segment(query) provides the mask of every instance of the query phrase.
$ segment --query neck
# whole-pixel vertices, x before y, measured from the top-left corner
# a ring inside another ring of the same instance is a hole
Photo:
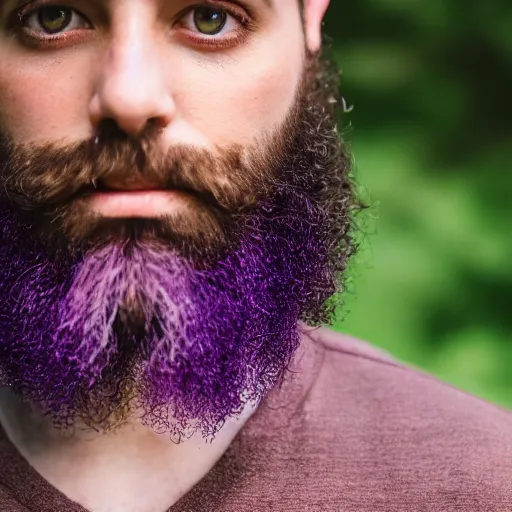
[[[228,420],[212,442],[207,442],[199,432],[180,444],[172,443],[167,436],[158,434],[134,418],[114,432],[98,432],[77,424],[72,429],[56,430],[48,420],[23,403],[9,389],[1,389],[0,394],[0,420],[10,440],[33,468],[51,484],[69,498],[92,512],[163,512],[175,503],[206,475],[229,446],[236,435],[254,411],[255,407],[247,407],[239,418]]]

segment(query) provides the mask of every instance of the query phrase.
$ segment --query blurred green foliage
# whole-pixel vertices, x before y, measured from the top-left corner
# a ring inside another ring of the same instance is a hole
[[[357,178],[371,207],[365,224],[365,241],[352,266],[346,305],[340,313],[336,328],[381,346],[403,361],[422,368],[475,395],[512,409],[512,236],[512,97],[512,3],[508,0],[449,0],[359,0],[355,3],[333,0],[326,23],[326,31],[334,40],[334,55],[342,70],[342,92],[347,104],[355,108],[343,118],[343,133],[355,156]]]

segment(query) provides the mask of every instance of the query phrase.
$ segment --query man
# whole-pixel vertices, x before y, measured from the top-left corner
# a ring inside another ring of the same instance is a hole
[[[335,128],[340,102],[336,69],[321,53],[321,25],[329,0],[211,0],[196,3],[187,0],[0,0],[0,174],[1,180],[0,305],[0,510],[15,512],[313,511],[512,510],[512,414],[402,364],[371,346],[317,326],[331,322],[347,261],[355,247],[352,236],[358,205],[349,176],[350,158]]]

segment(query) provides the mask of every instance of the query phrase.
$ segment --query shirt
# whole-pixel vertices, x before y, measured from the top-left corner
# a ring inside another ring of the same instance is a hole
[[[206,476],[167,512],[396,512],[432,511],[503,512],[512,511],[512,412],[462,391],[425,372],[401,362],[371,345],[321,327],[303,335],[302,348],[284,382],[269,394],[239,433],[223,456]],[[84,508],[72,502],[35,472],[21,456],[2,431],[0,435],[0,511],[8,512],[86,512]]]

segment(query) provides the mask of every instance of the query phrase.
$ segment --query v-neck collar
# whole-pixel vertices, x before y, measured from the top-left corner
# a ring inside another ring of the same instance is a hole
[[[234,439],[224,454],[203,479],[165,512],[178,512],[221,511],[222,497],[241,484],[246,475],[250,473],[250,452],[260,443],[279,443],[279,433],[286,429],[291,419],[301,413],[305,398],[315,381],[323,360],[324,350],[305,333],[301,334],[301,345],[281,385],[272,390]],[[15,500],[32,512],[89,512],[87,509],[69,499],[53,486],[31,467],[8,438],[4,430],[0,424],[0,484],[7,488]]]

